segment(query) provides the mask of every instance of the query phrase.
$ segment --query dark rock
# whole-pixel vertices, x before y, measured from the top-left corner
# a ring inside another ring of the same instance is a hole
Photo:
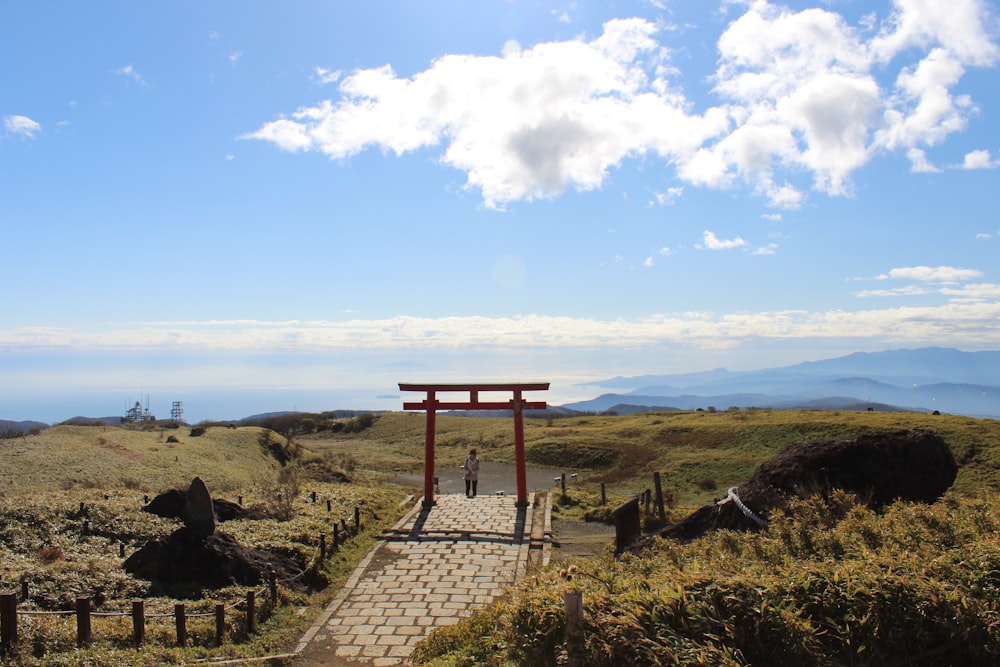
[[[200,477],[195,477],[188,488],[186,507],[183,519],[185,526],[195,532],[204,536],[209,536],[215,532],[215,513],[212,499],[206,485]]]
[[[182,491],[177,489],[172,489],[156,496],[146,505],[141,510],[165,518],[182,519],[186,505],[186,491]]]
[[[142,510],[164,518],[183,519],[187,500],[187,491],[173,489],[160,494],[151,500]],[[244,507],[224,499],[212,498],[216,519],[221,522],[239,519],[261,519],[266,518],[265,513],[258,509]]]
[[[286,580],[298,574],[298,569],[294,562],[282,556],[242,546],[232,536],[218,532],[205,536],[190,528],[184,526],[165,538],[150,541],[124,561],[124,570],[140,578],[166,584],[194,584],[209,588],[220,588],[233,585],[255,586],[267,580],[268,567],[272,568],[278,580]]]
[[[933,503],[950,488],[956,477],[958,468],[950,449],[940,436],[926,431],[912,430],[889,433],[873,433],[836,441],[818,441],[793,444],[759,466],[750,479],[735,489],[737,496],[750,511],[765,519],[773,510],[785,507],[792,498],[806,498],[818,494],[824,497],[838,489],[853,493],[868,507],[878,509],[897,500]],[[760,529],[760,524],[745,514],[734,501],[702,507],[683,520],[662,530],[660,536],[684,540],[693,539],[713,530],[724,529],[743,531]]]

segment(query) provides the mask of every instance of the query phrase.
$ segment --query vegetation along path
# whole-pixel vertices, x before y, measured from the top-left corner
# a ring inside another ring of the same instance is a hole
[[[527,564],[533,508],[516,508],[514,497],[497,495],[466,498],[463,493],[438,495],[436,505],[426,510],[419,504],[392,529],[387,532],[356,569],[346,586],[299,642],[297,665],[304,667],[323,665],[403,665],[417,643],[435,628],[453,624],[496,598],[504,587],[522,575]]]

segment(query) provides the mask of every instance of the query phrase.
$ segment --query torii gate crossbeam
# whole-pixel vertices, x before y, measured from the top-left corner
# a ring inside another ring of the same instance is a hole
[[[436,412],[444,410],[512,410],[514,418],[517,489],[517,507],[524,507],[528,505],[527,492],[523,410],[547,408],[545,401],[523,401],[522,392],[548,390],[550,382],[533,382],[526,383],[421,384],[399,383],[400,391],[426,391],[426,399],[418,402],[404,402],[403,410],[422,410],[426,412],[425,448],[424,507],[434,506],[434,480],[435,422]],[[479,392],[513,392],[513,398],[508,401],[479,401]],[[436,395],[447,392],[468,392],[470,398],[466,401],[440,401]]]

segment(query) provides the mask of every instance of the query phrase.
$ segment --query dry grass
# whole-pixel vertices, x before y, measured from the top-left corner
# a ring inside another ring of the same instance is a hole
[[[665,486],[684,505],[698,505],[711,500],[720,490],[745,481],[760,463],[793,442],[846,437],[865,432],[921,428],[937,432],[949,443],[961,468],[955,487],[966,492],[985,487],[1000,488],[1000,421],[959,416],[903,413],[747,410],[712,412],[651,413],[625,416],[578,416],[554,419],[526,418],[525,437],[529,463],[581,473],[582,484],[606,483],[609,493],[626,496],[650,487],[653,472],[660,472]],[[319,455],[349,457],[358,468],[399,471],[423,468],[425,421],[421,413],[393,413],[380,416],[369,430],[348,435],[321,433],[297,439],[306,449]],[[484,461],[514,463],[513,426],[511,417],[484,418],[437,416],[436,466],[459,465],[470,447],[477,447]]]
[[[0,494],[14,496],[51,490],[80,488],[127,489],[145,492],[157,492],[180,484],[185,485],[195,476],[201,476],[213,490],[226,491],[276,477],[281,467],[260,445],[264,430],[257,427],[236,428],[212,427],[199,437],[190,437],[190,428],[146,430],[129,429],[118,426],[76,426],[63,425],[44,430],[38,435],[0,441]],[[179,442],[166,442],[173,435]],[[268,434],[272,439],[282,439],[275,434]]]

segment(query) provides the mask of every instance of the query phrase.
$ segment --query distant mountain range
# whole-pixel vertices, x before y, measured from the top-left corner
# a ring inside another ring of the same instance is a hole
[[[593,399],[561,406],[570,410],[600,412],[612,410],[621,413],[652,409],[745,408],[752,407],[860,410],[904,410],[960,414],[977,417],[1000,418],[1000,351],[965,352],[949,348],[930,347],[854,354],[836,358],[756,371],[731,371],[721,368],[697,373],[619,377],[577,385],[616,390]]]

